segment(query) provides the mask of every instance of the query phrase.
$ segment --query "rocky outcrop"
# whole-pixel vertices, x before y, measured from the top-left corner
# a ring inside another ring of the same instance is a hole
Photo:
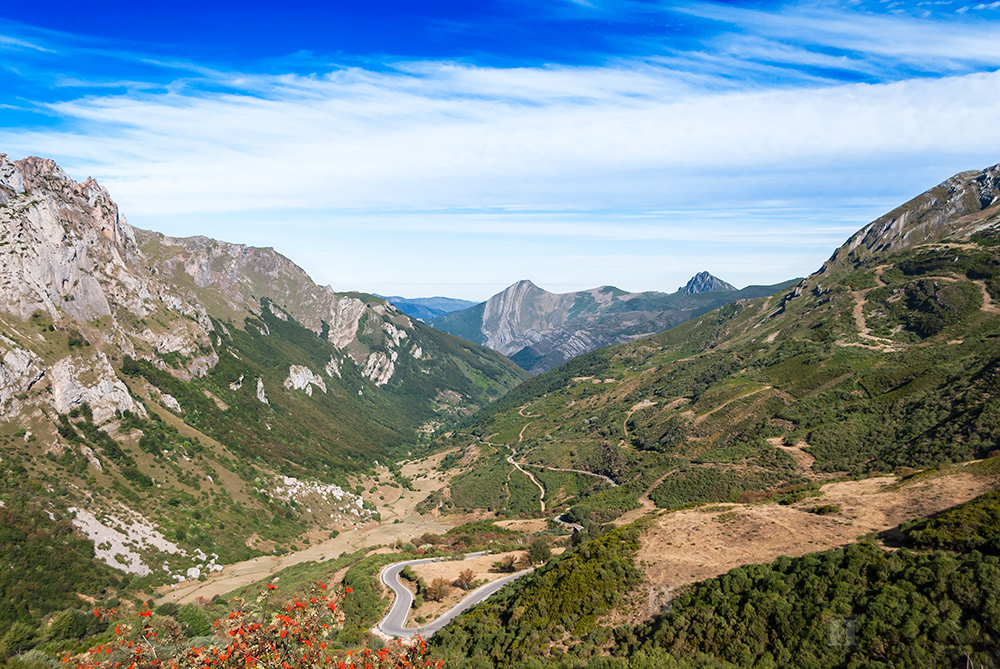
[[[169,410],[177,414],[184,413],[177,399],[171,395],[164,393],[160,395],[160,403]]]
[[[58,361],[47,373],[51,386],[51,404],[58,413],[68,413],[86,403],[90,406],[95,424],[100,424],[110,419],[116,411],[131,411],[145,416],[145,410],[134,401],[127,388],[118,378],[104,353],[100,351],[95,357],[87,359],[80,356],[68,356]]]
[[[327,387],[321,376],[313,372],[307,367],[299,365],[291,365],[288,376],[283,384],[285,389],[304,390],[310,396],[312,396],[314,386],[320,389],[323,393],[327,393]]]
[[[0,210],[0,310],[23,320],[43,313],[55,328],[64,327],[80,331],[88,342],[107,345],[130,355],[155,360],[162,353],[178,352],[189,356],[210,347],[212,324],[203,307],[196,301],[182,299],[170,285],[151,272],[131,228],[107,192],[91,178],[77,184],[51,160],[31,157],[15,162],[0,154],[0,192],[4,205]],[[203,373],[214,364],[211,354],[201,355],[193,373]],[[132,324],[157,314],[156,324],[139,330]]]
[[[15,343],[5,337],[0,337],[0,341],[6,349],[0,362],[0,417],[6,419],[18,415],[25,405],[27,398],[27,393],[32,390],[45,375],[45,368],[40,358],[29,351],[17,347]]]
[[[371,353],[362,372],[364,376],[370,379],[378,386],[382,386],[386,385],[393,375],[395,370],[395,362],[398,356],[397,352],[391,351],[388,355],[381,351]]]

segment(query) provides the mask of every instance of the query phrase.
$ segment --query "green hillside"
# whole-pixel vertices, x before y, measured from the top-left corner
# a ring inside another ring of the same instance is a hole
[[[825,476],[856,476],[986,457],[1000,440],[998,387],[1000,367],[1000,251],[992,232],[979,232],[967,239],[946,240],[829,264],[788,291],[775,296],[735,302],[653,337],[589,353],[528,381],[480,413],[468,426],[468,435],[496,445],[482,457],[500,462],[516,447],[519,462],[543,467],[574,469],[610,476],[620,487],[554,496],[552,503],[576,504],[575,517],[607,521],[634,505],[643,492],[664,509],[692,502],[747,501],[792,491]],[[460,509],[478,506],[470,497],[455,493],[447,502]],[[497,491],[500,508],[520,507],[505,489]],[[461,490],[462,476],[452,488]]]

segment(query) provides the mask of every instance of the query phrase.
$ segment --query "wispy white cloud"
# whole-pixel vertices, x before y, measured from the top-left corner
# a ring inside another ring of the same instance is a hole
[[[73,169],[96,172],[136,214],[247,210],[259,208],[337,208],[445,209],[449,208],[644,209],[693,205],[717,197],[736,206],[752,206],[769,199],[797,201],[796,190],[811,196],[828,188],[816,180],[848,180],[857,169],[884,169],[903,160],[939,161],[941,156],[968,156],[977,163],[1000,155],[998,72],[870,85],[858,84],[787,90],[699,92],[677,83],[669,69],[649,67],[545,68],[520,73],[465,65],[421,63],[387,73],[348,68],[318,77],[225,74],[225,82],[241,80],[253,94],[211,93],[180,85],[176,91],[88,97],[49,105],[50,111],[72,122],[73,130],[0,131],[0,144],[15,155],[27,151],[58,156]]]
[[[0,34],[0,50],[13,49],[25,49],[39,52],[50,53],[55,53],[52,49],[47,48],[31,41],[7,35]]]

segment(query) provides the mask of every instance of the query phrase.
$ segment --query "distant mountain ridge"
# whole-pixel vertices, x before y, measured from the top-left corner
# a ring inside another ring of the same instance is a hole
[[[478,303],[472,301],[439,296],[424,298],[406,298],[398,296],[387,296],[377,295],[390,303],[399,310],[408,316],[425,321],[456,311],[467,309]]]
[[[700,272],[676,293],[669,294],[653,291],[631,293],[612,286],[562,294],[549,293],[528,280],[520,280],[481,304],[431,320],[434,327],[489,347],[509,357],[532,374],[551,369],[576,356],[604,346],[626,342],[664,330],[730,302],[772,294],[796,282],[791,281],[771,286],[750,286],[741,290],[707,272]]]

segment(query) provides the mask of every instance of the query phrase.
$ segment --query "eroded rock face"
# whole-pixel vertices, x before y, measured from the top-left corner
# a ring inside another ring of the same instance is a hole
[[[388,383],[392,376],[395,370],[395,362],[398,356],[397,352],[393,351],[388,355],[382,351],[377,351],[370,354],[363,371],[363,375],[370,379],[378,386],[382,386]]]
[[[283,384],[286,389],[303,390],[311,397],[314,386],[320,389],[323,393],[327,393],[327,388],[322,378],[307,367],[299,365],[291,365],[288,376]]]
[[[0,341],[5,349],[0,360],[0,416],[6,419],[19,414],[25,405],[25,394],[32,390],[45,374],[45,368],[40,358],[31,352],[17,347],[15,343],[5,337],[0,337]]]
[[[105,344],[131,355],[153,359],[158,353],[175,352],[191,355],[210,347],[211,320],[199,302],[181,298],[171,286],[154,275],[138,246],[134,232],[104,188],[91,179],[77,184],[51,160],[30,157],[16,162],[0,154],[0,192],[5,206],[0,209],[0,310],[23,320],[42,312],[56,325],[77,328],[89,342]],[[127,324],[159,314],[157,329],[137,329]],[[206,366],[214,365],[211,355],[202,355],[195,373],[203,373]]]
[[[47,375],[51,383],[52,405],[58,413],[67,413],[87,402],[91,408],[94,422],[98,425],[110,419],[116,411],[128,410],[146,416],[145,411],[141,405],[135,403],[127,388],[118,378],[104,353],[99,351],[95,357],[88,359],[78,356],[68,356],[60,360],[49,370]]]

